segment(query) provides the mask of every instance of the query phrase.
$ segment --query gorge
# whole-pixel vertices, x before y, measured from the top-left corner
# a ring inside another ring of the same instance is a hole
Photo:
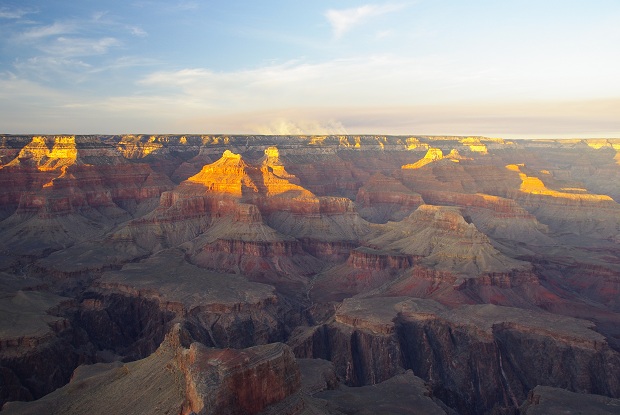
[[[507,414],[560,413],[566,407],[611,414],[620,412],[620,139],[508,140],[477,137],[383,136],[261,136],[207,135],[25,136],[0,135],[0,406],[5,414],[158,413],[181,414]]]

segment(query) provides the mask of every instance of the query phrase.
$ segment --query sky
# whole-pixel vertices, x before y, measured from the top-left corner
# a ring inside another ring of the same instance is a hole
[[[510,0],[297,1],[121,0],[0,0],[0,133],[15,134],[346,134],[477,135],[508,138],[620,138],[620,0]]]

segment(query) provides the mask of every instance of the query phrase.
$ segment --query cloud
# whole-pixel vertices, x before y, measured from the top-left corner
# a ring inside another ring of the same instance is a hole
[[[459,64],[447,58],[437,57],[420,58],[380,55],[380,56],[340,59],[316,63],[294,61],[248,69],[225,72],[217,72],[202,68],[190,68],[174,71],[159,71],[150,74],[138,82],[139,86],[147,87],[152,93],[184,96],[196,102],[202,102],[205,108],[216,108],[241,110],[260,107],[311,106],[329,105],[352,106],[372,105],[379,101],[397,105],[429,104],[462,101],[474,102],[511,96],[518,99],[532,97],[544,98],[545,91],[529,85],[529,75],[523,79],[518,78],[520,68],[513,68],[512,72],[494,68],[480,68],[476,65]],[[563,88],[558,81],[555,86],[548,81],[550,94],[557,93],[556,88]]]
[[[111,37],[107,37],[96,39],[65,37],[58,37],[50,44],[39,48],[48,54],[60,57],[66,57],[89,56],[101,55],[107,53],[110,48],[121,45],[121,43],[118,39]]]
[[[42,86],[9,73],[0,73],[0,120],[6,133],[37,133],[114,134],[132,132],[155,133],[220,133],[237,134],[416,134],[439,135],[480,135],[509,138],[554,138],[620,137],[620,122],[617,115],[620,110],[620,99],[576,100],[548,100],[532,99],[509,103],[444,102],[426,103],[422,99],[409,104],[395,103],[390,106],[378,103],[359,102],[355,105],[334,100],[310,101],[303,95],[295,102],[272,100],[262,94],[254,99],[262,105],[238,105],[260,91],[253,88],[243,94],[235,90],[226,91],[223,84],[214,87],[222,101],[227,100],[226,93],[234,97],[221,106],[217,96],[207,100],[200,93],[188,94],[197,81],[204,82],[204,76],[217,83],[219,74],[194,70],[165,75],[161,72],[154,82],[176,81],[184,89],[172,93],[159,91],[149,88],[149,93],[102,96],[82,96]],[[243,90],[255,80],[256,73],[249,73],[239,89]]]
[[[354,27],[367,21],[372,18],[388,13],[398,11],[405,6],[401,4],[396,4],[374,5],[370,4],[354,8],[335,10],[337,9],[330,9],[325,12],[325,16],[331,25],[335,38],[340,38]]]
[[[132,35],[139,37],[144,37],[148,36],[148,34],[145,30],[140,27],[136,26],[130,26],[129,29]]]
[[[20,19],[24,16],[28,14],[32,14],[36,12],[33,11],[28,9],[17,8],[1,7],[0,10],[0,18],[9,19]]]
[[[32,80],[36,79],[49,84],[57,84],[69,81],[73,84],[81,82],[85,79],[86,73],[92,70],[92,66],[79,59],[47,55],[42,56],[37,56],[21,61],[14,62],[14,67],[22,77],[28,78]]]
[[[461,98],[475,93],[480,96],[479,89],[485,90],[489,94],[497,94],[497,89],[484,89],[488,82],[488,74],[478,74],[474,68],[468,68],[464,65],[459,66],[443,58],[412,58],[380,55],[376,56],[334,60],[315,63],[296,61],[248,69],[225,72],[217,72],[202,68],[189,68],[176,71],[162,71],[151,73],[137,83],[156,93],[178,94],[203,102],[208,107],[244,109],[252,107],[317,106],[328,104],[346,106],[370,105],[378,101],[389,102],[395,105],[409,105],[413,103],[430,103]]]
[[[19,39],[24,40],[38,40],[43,38],[72,33],[76,31],[75,24],[69,23],[56,22],[51,25],[44,26],[33,28],[24,32],[19,35]]]
[[[195,10],[199,8],[199,3],[196,1],[180,1],[176,3],[176,6],[177,10],[184,11]]]

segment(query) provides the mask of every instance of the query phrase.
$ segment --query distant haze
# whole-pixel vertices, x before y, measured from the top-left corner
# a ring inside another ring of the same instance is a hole
[[[11,0],[0,2],[0,133],[48,134],[135,133],[385,134],[480,135],[509,138],[620,137],[620,3],[616,0],[557,0],[489,1],[426,0],[361,2],[348,0],[336,2],[247,1],[139,0],[98,2]]]

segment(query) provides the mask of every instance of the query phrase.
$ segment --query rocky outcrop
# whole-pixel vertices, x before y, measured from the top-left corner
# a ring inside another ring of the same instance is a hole
[[[279,154],[277,148],[271,147],[266,150],[266,155],[260,166],[248,164],[240,155],[226,150],[220,159],[214,163],[207,165],[197,174],[187,179],[186,183],[195,187],[200,184],[206,192],[222,195],[257,204],[265,214],[275,209],[285,209],[302,212],[318,211],[318,200],[312,193],[293,182],[299,182],[294,176],[289,174],[279,160]]]
[[[74,368],[81,362],[90,360],[92,356],[88,349],[80,351],[74,346],[80,343],[79,334],[75,331],[67,318],[55,315],[70,306],[71,299],[44,292],[22,290],[10,293],[3,293],[0,302],[0,377],[3,381],[0,385],[0,405],[9,400],[30,400],[39,398],[68,382]]]
[[[126,346],[147,356],[148,347],[157,346],[167,328],[167,323],[173,320],[182,321],[196,339],[210,346],[239,348],[283,340],[288,336],[289,324],[298,324],[299,314],[281,304],[272,286],[250,282],[244,277],[207,271],[187,263],[180,251],[170,250],[161,253],[141,263],[125,265],[121,270],[106,272],[96,284],[97,288],[87,295],[81,311],[82,319],[93,337],[100,339],[110,338],[112,345],[116,334],[121,336],[115,342],[122,345],[122,338],[134,341]],[[140,331],[136,333],[129,333],[132,327]],[[99,347],[109,348],[107,344]]]
[[[336,315],[335,322],[311,329],[299,330],[290,342],[297,356],[329,358],[334,363],[340,377],[352,385],[371,384],[390,377],[404,369],[412,369],[415,374],[431,384],[434,395],[460,413],[469,414],[508,410],[519,406],[533,387],[539,384],[616,397],[620,395],[619,354],[609,347],[604,337],[592,330],[593,325],[585,321],[543,313],[490,305],[464,306],[450,310],[431,300],[392,298],[357,299],[345,300]],[[552,357],[562,355],[562,360]],[[523,361],[532,362],[524,366]]]
[[[412,266],[412,258],[405,255],[392,254],[388,252],[383,252],[368,248],[361,247],[351,251],[351,254],[347,262],[350,266],[356,269],[374,270],[379,271],[387,269],[405,269]]]
[[[277,343],[240,350],[208,348],[198,342],[191,343],[191,337],[176,326],[155,353],[144,359],[129,363],[100,364],[78,368],[69,384],[38,401],[30,403],[11,402],[2,409],[8,414],[33,414],[38,413],[61,414],[84,414],[130,413],[135,414],[169,413],[188,414],[255,414],[297,392],[300,387],[300,373],[292,353],[286,345]]]
[[[272,404],[279,402],[300,389],[300,373],[294,357],[289,347],[281,343],[258,346],[243,350],[234,350],[230,349],[220,350],[208,348],[199,343],[192,343],[189,348],[181,357],[182,364],[186,369],[186,384],[189,408],[193,413],[216,414],[257,414]]]
[[[112,148],[94,138],[86,137],[60,136],[54,138],[52,148],[48,148],[47,138],[34,136],[31,143],[22,148],[15,159],[0,169],[0,183],[7,182],[0,195],[0,208],[8,218],[0,224],[0,233],[4,246],[11,246],[15,255],[43,256],[52,251],[69,247],[77,242],[99,238],[113,226],[150,207],[162,192],[171,188],[172,184],[167,177],[157,173],[147,164],[130,164]]]
[[[464,146],[471,152],[485,155],[489,153],[487,147],[480,137],[468,137],[461,140],[461,144]]]
[[[485,194],[469,194],[441,191],[425,190],[421,193],[428,204],[439,205],[459,206],[466,208],[474,208],[490,210],[504,218],[510,218],[533,219],[532,215],[517,204],[514,200]]]
[[[365,247],[359,247],[351,250],[346,262],[332,266],[315,277],[312,282],[312,287],[309,293],[315,302],[338,301],[357,294],[368,292],[388,284],[398,278],[399,274],[413,265],[414,258],[410,256],[388,251],[381,251]]]
[[[370,386],[365,386],[354,388],[343,386],[337,389],[323,392],[314,395],[321,403],[326,402],[327,409],[338,413],[358,414],[371,413],[387,413],[395,415],[439,415],[449,413],[444,405],[433,398],[432,393],[422,380],[413,375],[412,371],[408,371],[395,376],[386,381]]]
[[[396,179],[377,173],[370,178],[359,190],[356,197],[357,208],[361,216],[370,221],[377,223],[384,223],[389,220],[398,221],[407,216],[419,206],[425,202],[420,195],[411,191]]]
[[[269,225],[283,233],[294,236],[299,239],[307,238],[321,240],[354,240],[368,232],[369,226],[367,222],[361,219],[355,210],[353,203],[348,198],[322,197],[318,201],[318,210],[312,214],[298,214],[288,211],[277,211],[266,217]]]
[[[246,205],[253,214],[248,218],[246,214],[247,221],[240,218],[223,218],[214,222],[211,227],[198,237],[182,245],[189,260],[193,263],[202,267],[223,272],[241,273],[251,279],[256,281],[280,284],[288,280],[292,284],[299,286],[304,284],[306,277],[318,271],[322,265],[317,259],[304,251],[300,242],[293,237],[279,233],[262,222],[262,217],[257,207],[253,205]]]
[[[547,387],[548,386],[538,386],[529,392],[527,399],[519,409],[519,413],[525,415],[557,415],[571,413],[595,414],[606,415],[617,414],[620,409],[620,399],[615,399],[604,396],[571,392],[564,389]]]
[[[516,201],[506,198],[484,194],[468,194],[443,191],[425,190],[420,192],[429,204],[439,205],[456,206],[460,208],[463,215],[469,219],[480,231],[494,240],[499,241],[505,246],[509,246],[512,250],[513,255],[535,255],[536,247],[548,247],[558,243],[548,236],[549,230],[548,226],[541,224],[536,217],[520,206]],[[532,248],[528,249],[524,248],[524,244]]]
[[[419,160],[422,165],[412,168],[408,164],[394,173],[395,177],[411,190],[421,194],[425,191],[438,191],[471,194],[476,193],[481,193],[500,196],[504,196],[520,187],[520,179],[516,174],[505,169],[505,161],[488,156],[465,159],[455,154],[451,158],[445,157],[440,159],[431,155],[431,158]]]
[[[442,150],[438,148],[430,148],[422,159],[412,164],[403,165],[401,168],[404,169],[413,170],[418,169],[438,160],[442,160],[444,158]]]
[[[502,272],[508,272],[512,270],[525,270],[529,268],[528,264],[505,256],[493,247],[488,237],[477,230],[475,225],[466,222],[459,210],[454,208],[426,205],[422,205],[405,220],[376,227],[373,235],[366,240],[365,244],[370,247],[374,247],[420,258],[418,262],[427,267],[440,271],[447,271],[459,276],[472,277],[485,273]]]
[[[518,172],[521,182],[518,192],[513,192],[510,196],[518,201],[520,205],[536,216],[543,223],[548,224],[553,231],[562,234],[569,232],[579,235],[584,235],[605,239],[615,238],[620,228],[620,205],[607,195],[590,194],[584,189],[573,188],[575,189],[555,190],[548,188],[540,178],[523,172],[526,168],[522,165],[506,165],[507,170]]]

